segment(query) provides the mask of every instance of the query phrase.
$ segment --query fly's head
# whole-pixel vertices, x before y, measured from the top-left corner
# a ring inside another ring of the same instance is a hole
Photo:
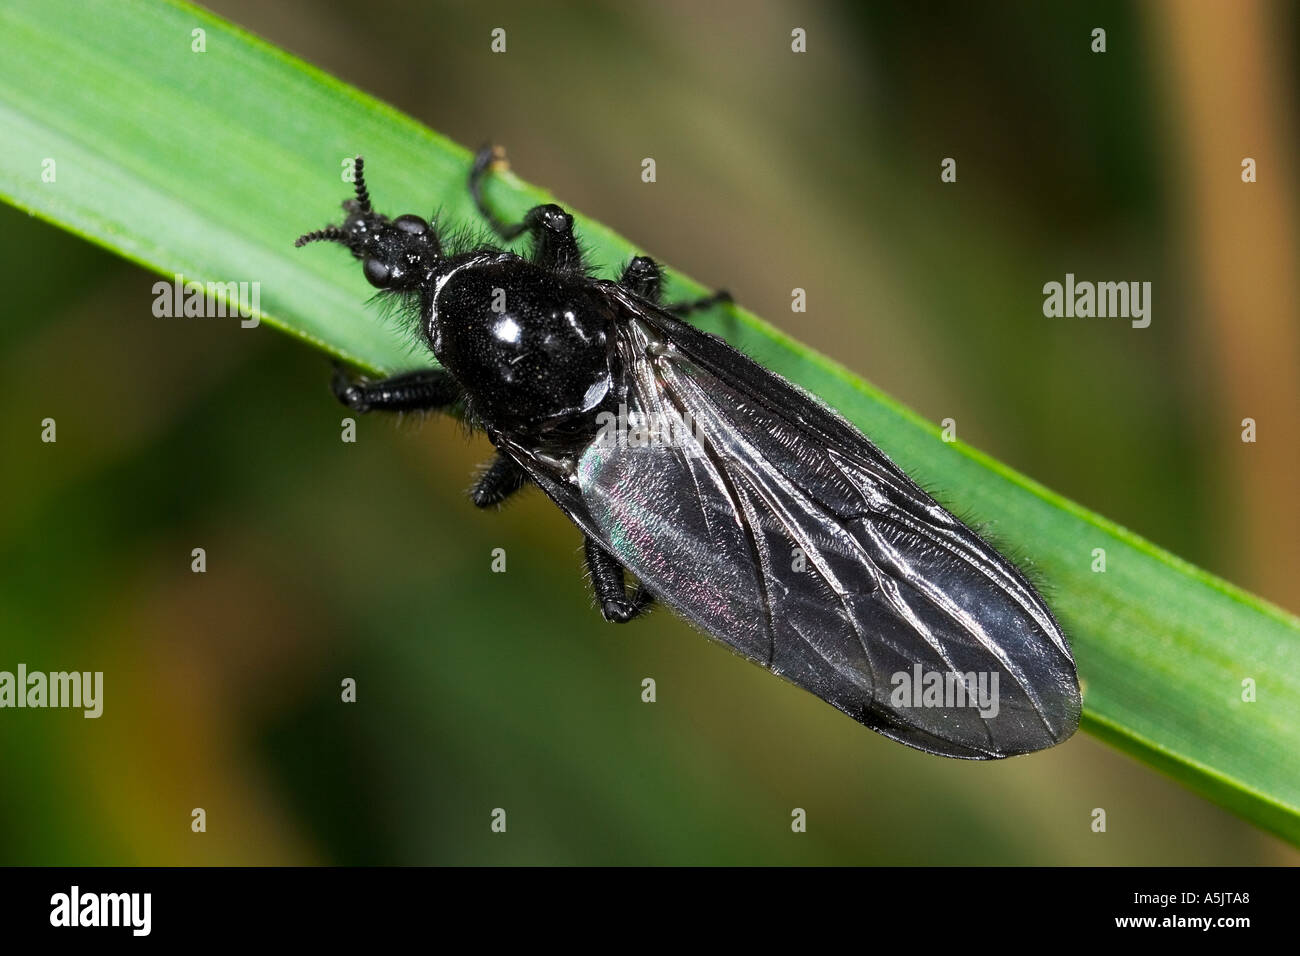
[[[375,288],[399,293],[416,291],[430,280],[443,254],[437,233],[432,225],[419,216],[407,214],[391,219],[373,210],[363,174],[363,160],[358,156],[355,161],[355,196],[344,201],[342,205],[347,215],[341,225],[334,225],[300,236],[294,244],[299,247],[312,242],[329,241],[344,245],[362,264],[365,277]]]

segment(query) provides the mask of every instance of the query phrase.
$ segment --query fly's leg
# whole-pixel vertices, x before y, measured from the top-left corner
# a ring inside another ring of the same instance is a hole
[[[626,623],[642,613],[653,600],[653,596],[640,584],[630,597],[627,593],[624,580],[624,568],[592,538],[586,537],[584,541],[584,553],[595,593],[603,615],[607,621],[615,623]]]
[[[582,255],[573,231],[573,218],[558,205],[548,204],[533,207],[526,213],[522,222],[514,224],[505,224],[489,210],[482,194],[483,179],[494,166],[505,162],[504,151],[497,147],[488,146],[481,149],[476,155],[469,174],[468,187],[477,209],[498,236],[509,241],[528,231],[533,240],[532,261],[541,267],[563,273],[584,274]]]
[[[667,304],[665,309],[679,318],[684,318],[694,312],[701,311],[722,304],[730,304],[734,301],[730,293],[725,290],[718,290],[711,295],[697,299]]]
[[[422,370],[372,382],[351,380],[337,366],[331,383],[334,393],[341,403],[357,412],[430,410],[444,408],[461,397],[461,389],[445,370]],[[511,458],[499,453],[479,477],[471,493],[474,504],[484,508],[500,503],[528,483],[527,473]]]
[[[510,226],[504,223],[487,207],[482,192],[482,181],[492,168],[506,163],[504,148],[489,145],[481,148],[476,154],[471,167],[468,179],[468,189],[478,211],[498,236],[508,240],[517,237],[525,228],[521,225]]]
[[[618,280],[620,285],[655,304],[661,304],[661,292],[663,281],[663,268],[648,256],[638,256],[629,261]],[[704,310],[719,304],[731,303],[733,299],[729,292],[721,290],[699,299],[662,305],[666,310],[683,319],[692,312]]]
[[[349,408],[362,413],[375,410],[386,411],[406,411],[440,409],[450,405],[460,398],[462,390],[449,373],[440,369],[427,369],[406,373],[375,381],[352,380],[336,365],[331,384],[333,392],[340,402]]]
[[[664,271],[652,258],[644,256],[639,256],[630,260],[624,268],[618,281],[621,286],[655,304],[659,304]]]
[[[528,474],[511,458],[499,452],[497,456],[480,475],[471,493],[471,498],[476,507],[485,508],[501,503],[529,482]]]

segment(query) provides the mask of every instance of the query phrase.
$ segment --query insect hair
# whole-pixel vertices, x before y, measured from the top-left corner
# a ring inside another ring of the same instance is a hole
[[[1012,564],[1032,586],[1047,598],[1055,594],[1055,583],[1048,578],[1022,545],[1012,541],[996,529],[994,520],[982,517],[969,505],[957,503],[934,482],[925,477],[918,477],[919,469],[913,468],[908,470],[908,477],[924,492],[933,499],[965,526],[990,545]]]

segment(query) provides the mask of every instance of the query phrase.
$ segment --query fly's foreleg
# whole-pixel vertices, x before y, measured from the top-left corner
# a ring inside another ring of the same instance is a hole
[[[461,389],[449,373],[440,369],[424,369],[374,381],[350,379],[342,369],[336,366],[331,383],[332,390],[340,402],[349,408],[362,413],[374,410],[387,411],[408,411],[440,409],[450,405],[461,397]]]
[[[625,623],[635,618],[651,604],[653,596],[640,584],[630,597],[627,593],[624,578],[624,568],[592,538],[586,537],[584,541],[584,553],[595,593],[603,615],[610,622]]]

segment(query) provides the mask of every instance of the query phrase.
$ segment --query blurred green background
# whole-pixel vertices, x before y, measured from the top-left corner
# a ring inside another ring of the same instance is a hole
[[[1083,735],[1047,753],[986,765],[940,760],[895,745],[701,638],[665,613],[616,629],[592,608],[574,528],[537,493],[497,513],[477,513],[463,495],[489,446],[446,419],[361,418],[357,444],[342,444],[325,358],[287,337],[227,320],[160,320],[151,315],[153,276],[6,207],[0,209],[4,469],[0,487],[0,669],[104,670],[104,717],[86,721],[75,711],[0,711],[0,863],[777,863],[1296,864],[1298,852]],[[1035,4],[455,3],[220,0],[210,8],[395,105],[463,144],[505,143],[516,170],[699,280],[731,289],[743,303],[933,419],[955,418],[961,438],[1188,559],[1296,612],[1300,548],[1296,138],[1298,11],[1288,3]],[[1141,331],[1120,320],[1044,319],[1041,287],[1064,276],[1154,283],[1153,324]],[[58,444],[37,443],[42,418],[58,420]],[[1242,157],[1257,159],[1259,183],[1240,182]],[[1258,421],[1259,443],[1240,442],[1241,418]],[[939,182],[942,158],[958,160],[958,183]],[[191,548],[207,549],[207,574],[190,573]],[[807,289],[808,313],[790,313],[792,288]],[[339,702],[343,678],[357,679],[358,703]],[[792,28],[807,30],[808,53],[790,53]],[[1093,27],[1107,29],[1107,53],[1089,52]],[[507,54],[489,52],[494,27],[507,29]],[[791,833],[792,808],[808,811],[808,833]],[[193,807],[207,810],[207,833],[190,833]],[[641,183],[642,158],[656,158],[658,182]],[[642,678],[657,680],[658,702],[641,703]],[[508,811],[506,835],[488,828],[496,807]],[[303,210],[302,230],[317,227],[328,210]],[[492,549],[506,549],[507,573],[491,573]],[[1107,810],[1108,832],[1091,832],[1094,807]]]

